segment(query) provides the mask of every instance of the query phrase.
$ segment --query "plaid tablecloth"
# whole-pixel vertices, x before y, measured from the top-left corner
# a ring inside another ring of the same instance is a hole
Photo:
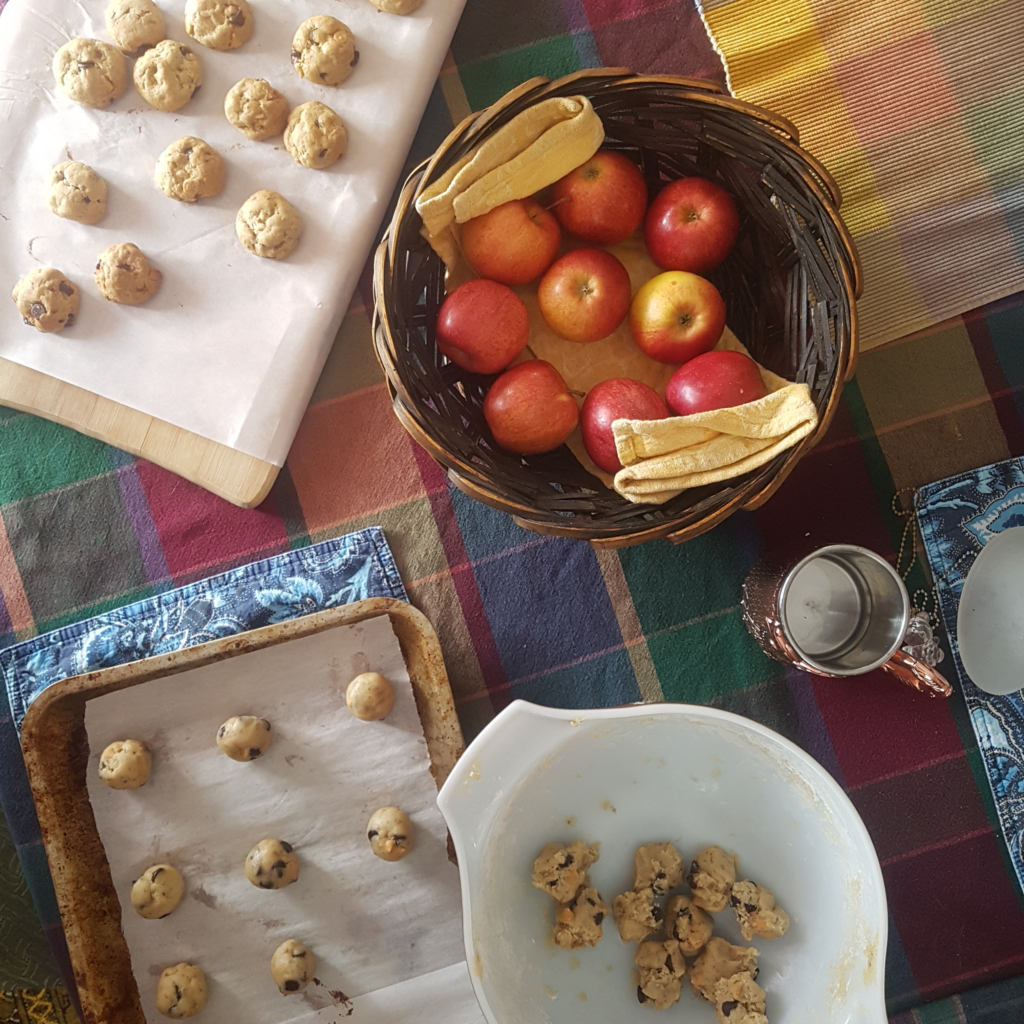
[[[708,703],[754,717],[801,744],[827,767],[851,795],[871,833],[883,864],[891,912],[887,989],[894,1022],[1000,1024],[1024,1019],[1024,900],[1011,872],[963,700],[930,701],[877,673],[851,682],[813,679],[765,659],[743,628],[738,607],[740,582],[761,551],[795,543],[854,541],[895,560],[904,522],[890,510],[894,492],[1024,452],[1024,299],[1018,297],[970,314],[942,329],[865,354],[828,436],[761,511],[736,514],[718,529],[679,548],[660,541],[620,552],[596,552],[585,544],[531,534],[449,487],[440,469],[413,445],[395,419],[370,346],[368,274],[341,330],[285,468],[267,502],[252,512],[237,509],[161,470],[47,422],[0,409],[0,646],[261,557],[374,524],[384,527],[410,596],[438,628],[467,739],[515,696],[565,707],[663,698]],[[521,0],[516,4],[470,0],[410,158],[410,166],[431,152],[455,122],[533,74],[560,75],[593,64],[724,78],[691,0]],[[1,985],[45,985],[55,976],[25,897],[17,893],[16,821],[14,843],[0,842],[0,885],[6,885],[0,929]],[[919,567],[910,576],[910,589],[927,584]],[[43,856],[34,846],[17,852],[25,860]]]

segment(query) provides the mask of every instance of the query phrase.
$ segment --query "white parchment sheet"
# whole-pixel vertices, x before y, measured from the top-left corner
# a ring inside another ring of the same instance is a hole
[[[465,0],[427,0],[409,17],[381,13],[367,0],[251,0],[256,25],[252,39],[236,51],[215,52],[189,39],[183,28],[184,0],[158,0],[170,38],[190,45],[202,61],[203,81],[199,94],[175,114],[152,110],[130,82],[126,93],[105,111],[80,107],[56,89],[51,70],[53,54],[72,37],[85,36],[111,42],[103,23],[107,0],[10,0],[0,19],[0,355],[266,461],[282,465],[365,262],[457,24]],[[302,168],[285,152],[281,138],[252,143],[226,120],[222,107],[228,89],[243,77],[265,78],[295,106],[316,98],[340,114],[350,132],[347,155],[326,171]],[[351,28],[361,58],[349,80],[335,88],[311,84],[298,76],[290,64],[291,39],[303,19],[329,13]],[[186,134],[200,137],[217,149],[227,162],[227,184],[220,196],[186,205],[167,198],[154,184],[155,161],[167,145]],[[296,251],[284,261],[255,258],[235,237],[235,215],[247,197],[262,187],[278,191],[300,211],[305,229]],[[82,288],[79,321],[61,334],[44,335],[24,324],[9,294],[18,278],[38,266],[55,266]],[[127,241],[137,244],[164,276],[159,293],[138,308],[103,300],[92,278],[98,254],[111,244]],[[52,215],[45,200],[51,167],[71,157],[89,164],[108,182],[108,213],[98,226],[81,225]]]
[[[89,794],[122,908],[122,924],[149,1023],[163,1022],[153,1003],[160,970],[183,959],[202,967],[210,983],[208,1004],[199,1018],[221,1024],[275,1024],[295,1020],[337,1022],[353,1009],[351,1020],[478,1024],[483,1018],[472,992],[463,948],[458,870],[447,860],[447,831],[437,807],[427,750],[400,648],[386,615],[143,684],[87,702],[85,720],[90,746]],[[173,863],[183,874],[187,891],[178,909],[164,920],[144,921],[130,905],[131,882],[148,866],[162,862]],[[153,749],[154,767],[150,781],[138,790],[112,790],[100,781],[94,767],[103,748],[117,738],[140,738]],[[244,875],[244,859],[251,846],[266,836],[290,841],[300,858],[300,878],[285,890],[267,891],[252,886]],[[416,825],[416,847],[402,860],[391,864],[373,856],[364,832],[371,812],[386,804],[403,807]],[[218,725],[235,714],[256,714],[272,722],[274,740],[263,758],[240,764],[222,754],[214,741]],[[301,996],[281,997],[269,973],[270,954],[287,937],[302,940],[317,955],[317,979]],[[395,708],[383,722],[362,723],[347,711],[343,693],[352,676],[368,669],[382,672],[397,686]],[[331,991],[344,993],[350,1004],[332,999]]]

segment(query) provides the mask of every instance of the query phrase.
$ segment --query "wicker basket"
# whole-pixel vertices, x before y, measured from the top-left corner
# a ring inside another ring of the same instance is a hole
[[[822,437],[834,413],[843,382],[852,375],[856,353],[855,297],[860,293],[860,271],[852,241],[837,212],[841,199],[826,169],[798,146],[796,129],[780,117],[722,94],[710,83],[668,76],[637,76],[624,69],[598,69],[555,80],[533,79],[457,127],[431,158],[412,172],[401,192],[393,220],[377,252],[374,269],[374,340],[399,419],[415,440],[448,471],[449,479],[469,496],[512,515],[521,526],[537,532],[585,539],[598,547],[621,547],[660,537],[681,543],[711,528],[739,508],[754,509],[774,493],[801,456]],[[606,130],[605,146],[625,153],[639,163],[652,195],[668,180],[694,173],[720,181],[736,198],[741,214],[740,237],[726,262],[708,275],[726,299],[729,325],[760,363],[785,378],[808,383],[820,417],[816,432],[759,469],[725,483],[689,490],[661,505],[633,504],[600,484],[564,446],[551,453],[523,458],[495,446],[480,408],[492,378],[471,374],[441,356],[433,339],[437,312],[444,298],[444,266],[420,234],[422,222],[413,205],[423,189],[522,110],[546,97],[580,95],[589,97]]]

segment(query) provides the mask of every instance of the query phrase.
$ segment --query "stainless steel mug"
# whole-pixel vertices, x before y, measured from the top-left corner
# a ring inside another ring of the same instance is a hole
[[[931,696],[950,696],[952,687],[934,668],[900,650],[908,625],[911,604],[904,582],[887,561],[871,551],[855,545],[837,544],[818,549],[796,561],[760,560],[743,584],[742,605],[745,625],[768,656],[819,676],[834,677],[856,676],[881,668],[912,687]]]

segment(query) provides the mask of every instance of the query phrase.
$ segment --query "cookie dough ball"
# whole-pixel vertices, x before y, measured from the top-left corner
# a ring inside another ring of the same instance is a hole
[[[124,93],[127,83],[126,63],[123,54],[113,46],[95,39],[75,38],[62,46],[53,57],[52,69],[57,85],[69,98],[84,106],[103,109]]]
[[[267,720],[253,716],[236,716],[229,719],[221,725],[217,732],[216,742],[221,751],[233,760],[240,761],[250,761],[262,756],[270,746],[272,739],[271,725]]]
[[[710,915],[693,904],[687,896],[680,895],[670,898],[665,906],[664,917],[665,931],[668,936],[677,940],[684,955],[693,957],[706,945],[712,934],[714,921]]]
[[[143,47],[154,46],[166,37],[165,21],[162,13],[152,0],[111,0],[106,11],[106,26],[117,47],[124,53],[134,53]]]
[[[184,892],[184,884],[181,874],[170,864],[158,864],[147,869],[133,884],[131,892],[131,901],[137,913],[145,919],[153,920],[165,918],[178,907]]]
[[[752,947],[735,946],[718,937],[711,937],[695,961],[690,971],[690,983],[694,993],[710,1001],[714,999],[715,988],[720,979],[731,977],[742,972],[749,972],[753,977],[757,972],[758,950]]]
[[[168,197],[183,202],[193,203],[199,199],[216,196],[223,190],[225,182],[225,162],[219,153],[205,141],[191,136],[185,136],[168,146],[158,158],[155,175],[156,184]]]
[[[712,998],[720,1024],[769,1024],[765,1013],[765,992],[755,981],[750,972],[744,971],[718,981],[713,989]]]
[[[386,717],[394,706],[394,691],[390,682],[380,674],[373,671],[357,675],[349,684],[346,691],[346,703],[351,712],[359,719],[365,721],[377,721]]]
[[[161,273],[150,266],[146,257],[134,243],[120,243],[109,247],[101,253],[95,269],[95,281],[100,292],[106,299],[120,304],[135,305],[145,302],[158,290],[161,282]]]
[[[219,51],[224,51],[238,48],[252,37],[254,25],[253,15],[248,0],[188,0],[185,8],[184,23],[187,33],[204,46]]]
[[[655,901],[655,896],[651,887],[638,891],[628,892],[615,897],[613,901],[613,911],[615,923],[623,942],[640,941],[659,929],[662,918],[662,908]]]
[[[299,875],[299,859],[289,843],[273,838],[267,838],[262,840],[251,849],[246,858],[245,865],[246,876],[253,886],[268,890],[284,888],[297,880]]]
[[[414,826],[408,816],[397,807],[385,807],[377,810],[371,817],[367,825],[367,836],[374,854],[382,859],[389,861],[396,861],[405,857],[414,846]]]
[[[737,858],[727,853],[719,846],[712,846],[701,852],[693,862],[687,879],[692,891],[692,902],[700,908],[713,913],[723,910],[728,904],[732,885],[736,879]]]
[[[281,993],[285,996],[302,992],[313,978],[316,968],[316,959],[313,953],[298,940],[288,939],[278,946],[271,958],[271,974]]]
[[[558,908],[553,936],[555,943],[563,949],[577,949],[596,945],[603,936],[602,922],[611,910],[592,886],[584,886],[571,900]]]
[[[289,116],[283,136],[284,145],[289,154],[302,166],[313,169],[323,169],[330,166],[344,155],[347,145],[347,131],[339,115],[324,104],[317,101],[311,101],[294,108]]]
[[[198,967],[185,962],[181,962],[162,971],[157,983],[156,1000],[156,1007],[160,1013],[172,1019],[184,1019],[194,1017],[204,1008],[207,997],[207,985],[204,972]]]
[[[556,843],[546,845],[534,862],[532,884],[550,895],[560,903],[565,903],[572,899],[586,882],[589,867],[598,860],[599,855],[597,845],[588,846],[581,841],[576,841],[567,846]]]
[[[224,108],[227,119],[250,140],[259,141],[282,134],[288,119],[289,107],[287,99],[263,79],[243,78],[226,94]]]
[[[43,333],[53,333],[73,325],[78,314],[80,299],[80,293],[77,287],[55,268],[43,267],[31,271],[17,282],[12,292],[12,297],[25,323]]]
[[[139,788],[147,782],[151,774],[152,764],[151,754],[145,744],[138,740],[128,739],[121,741],[116,741],[107,746],[101,754],[98,769],[100,779],[113,789],[132,789]]]
[[[316,84],[332,86],[337,86],[350,76],[360,56],[355,48],[353,34],[345,24],[330,16],[318,15],[308,19],[299,26],[292,41],[291,62],[300,76]]]
[[[382,12],[400,15],[407,15],[418,9],[423,0],[369,0],[377,9]]]
[[[92,168],[81,162],[68,160],[54,167],[50,175],[47,199],[51,212],[60,217],[88,225],[99,223],[106,213],[107,187],[105,182]]]
[[[685,961],[678,942],[670,939],[663,941],[646,941],[639,945],[634,961],[638,969],[639,977],[637,996],[640,1003],[651,1002],[656,1010],[666,1009],[678,1001],[682,991],[685,968]]]
[[[766,939],[774,939],[782,936],[789,927],[789,915],[776,905],[774,894],[769,890],[749,880],[733,883],[730,896],[730,903],[735,913],[743,940],[750,941],[756,936]]]
[[[682,883],[685,873],[685,864],[672,842],[647,844],[638,848],[635,855],[634,889],[638,891],[650,887],[656,896],[662,896]]]
[[[189,47],[170,40],[163,40],[138,58],[133,69],[133,80],[137,89],[149,105],[160,111],[173,112],[184,106],[199,88],[202,82],[202,68],[198,57]]]
[[[271,190],[260,190],[249,197],[240,209],[236,217],[236,233],[243,246],[256,256],[279,260],[285,258],[294,251],[303,229],[302,218],[296,209],[281,195]]]

